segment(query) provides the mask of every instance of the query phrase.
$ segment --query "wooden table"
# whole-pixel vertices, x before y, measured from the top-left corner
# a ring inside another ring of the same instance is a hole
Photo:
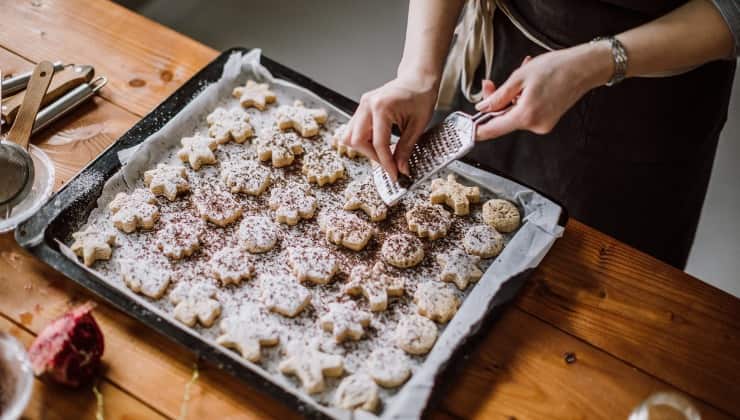
[[[485,335],[465,364],[456,369],[446,389],[435,395],[434,418],[623,418],[653,391],[673,390],[690,396],[706,418],[740,417],[740,301],[572,219],[564,235],[532,277],[523,294]],[[57,188],[198,70],[216,56],[218,52],[108,1],[78,0],[4,0],[0,2],[0,67],[5,75],[26,71],[42,59],[91,64],[111,81],[98,99],[38,135],[33,141],[49,154],[57,166]],[[106,336],[105,374],[99,386],[104,398],[106,419],[178,418],[185,385],[190,380],[195,357],[102,301],[94,312]],[[19,248],[10,234],[0,236],[0,330],[8,330],[28,345],[41,328],[75,304],[94,297]],[[206,364],[191,391],[189,418],[287,418],[299,416],[273,399]],[[29,418],[94,418],[96,400],[90,388],[71,391],[37,380],[32,403],[26,413]],[[564,361],[566,352],[576,355],[573,364]]]

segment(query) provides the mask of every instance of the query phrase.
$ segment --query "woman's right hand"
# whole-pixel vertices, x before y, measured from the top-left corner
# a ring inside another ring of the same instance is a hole
[[[401,76],[372,91],[365,93],[361,98],[359,106],[348,124],[348,128],[342,141],[346,145],[355,149],[368,158],[378,162],[396,180],[399,172],[409,176],[408,160],[413,147],[431,118],[437,97],[437,78],[414,75],[415,76]],[[391,129],[394,124],[399,128],[401,135],[394,152],[390,149]]]

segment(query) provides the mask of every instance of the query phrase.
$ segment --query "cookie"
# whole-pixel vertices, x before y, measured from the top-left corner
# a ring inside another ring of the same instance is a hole
[[[305,107],[301,101],[296,100],[292,106],[286,105],[280,106],[276,114],[277,125],[280,130],[286,130],[293,129],[304,137],[311,137],[318,134],[320,126],[324,124],[328,118],[328,114],[326,110],[318,108],[314,109]]]
[[[236,108],[229,110],[219,107],[207,116],[207,122],[209,126],[209,136],[215,140],[219,144],[225,144],[232,140],[237,143],[242,143],[254,135],[254,131],[249,121],[249,117],[243,110]]]
[[[345,176],[345,167],[338,155],[330,150],[319,150],[321,151],[311,152],[306,154],[303,159],[302,173],[306,176],[308,183],[315,183],[321,186],[334,183]]]
[[[212,223],[220,227],[224,227],[236,221],[242,214],[242,207],[233,197],[230,193],[219,188],[212,189],[202,189],[195,192],[191,197],[191,201],[198,215],[204,220]]]
[[[98,260],[109,260],[113,252],[111,247],[115,242],[115,234],[106,231],[100,230],[90,226],[84,230],[72,234],[74,241],[70,248],[77,255],[83,258],[84,265],[90,267]]]
[[[346,132],[347,128],[347,124],[342,124],[336,129],[334,133],[330,139],[329,144],[332,148],[336,150],[339,155],[344,155],[352,159],[353,159],[359,156],[362,156],[360,152],[342,143],[342,139]]]
[[[253,258],[240,249],[233,247],[225,247],[212,255],[208,263],[212,274],[214,278],[220,281],[222,285],[233,284],[238,285],[242,280],[246,280],[250,278],[254,275],[255,267]]]
[[[404,278],[392,276],[388,271],[383,263],[379,261],[371,268],[363,264],[354,267],[350,273],[349,280],[342,289],[342,293],[354,296],[362,295],[368,300],[368,304],[371,311],[378,312],[383,311],[387,309],[389,297],[394,296],[402,296],[404,292],[404,288],[406,280]]]
[[[338,261],[335,256],[329,251],[320,247],[295,247],[288,250],[288,262],[292,269],[293,275],[301,282],[310,282],[316,284],[328,284],[339,269]]]
[[[271,161],[272,166],[277,168],[291,165],[295,159],[295,155],[299,155],[304,152],[300,138],[297,134],[290,132],[280,132],[273,129],[269,129],[260,134],[256,142],[257,157],[262,161]]]
[[[417,265],[424,259],[424,251],[423,246],[420,240],[414,236],[407,234],[395,234],[386,238],[381,248],[380,254],[383,261],[393,266],[400,268],[409,268]]]
[[[482,258],[489,258],[497,256],[502,250],[504,246],[504,237],[492,227],[485,225],[478,225],[468,229],[463,238],[462,244],[465,251],[470,254],[478,256]]]
[[[345,201],[343,207],[346,210],[356,210],[361,209],[368,216],[371,221],[376,222],[384,220],[387,216],[388,208],[379,196],[372,179],[369,177],[362,180],[351,182],[344,191],[344,197]]]
[[[183,282],[178,284],[169,296],[171,303],[176,305],[173,312],[176,319],[185,324],[192,327],[199,323],[204,327],[211,327],[221,312],[221,304],[215,299],[217,290],[213,285],[199,283],[201,284],[192,285],[186,282]]]
[[[179,166],[174,166],[163,164],[159,164],[156,168],[145,172],[144,179],[145,185],[148,186],[153,194],[166,197],[170,201],[174,201],[179,194],[189,191],[189,185],[185,167]]]
[[[313,218],[317,207],[317,201],[309,187],[296,184],[290,184],[282,187],[273,188],[268,203],[271,209],[275,211],[275,218],[277,222],[292,225],[297,224],[300,220]]]
[[[261,300],[266,309],[291,318],[296,316],[307,307],[311,300],[311,294],[309,290],[300,284],[289,274],[277,274],[261,275],[260,280],[262,292],[261,296]]]
[[[279,324],[271,315],[263,313],[259,308],[244,305],[237,314],[225,318],[219,323],[222,334],[215,339],[218,344],[235,351],[247,360],[254,363],[260,362],[261,356],[261,347],[274,346],[279,343]]]
[[[359,372],[346,377],[340,383],[334,395],[334,405],[341,408],[349,410],[362,410],[374,412],[378,409],[379,397],[378,387],[371,377],[364,373]]]
[[[184,137],[181,141],[182,147],[177,154],[181,161],[189,163],[192,169],[196,171],[200,169],[204,165],[217,163],[216,157],[213,151],[217,148],[217,141],[211,138],[198,135],[190,137]]]
[[[432,181],[430,199],[431,203],[435,204],[439,204],[443,203],[452,208],[456,215],[467,215],[470,211],[470,203],[476,203],[480,201],[480,191],[478,187],[468,187],[461,184],[456,181],[455,175],[449,174],[447,179],[439,178]]]
[[[161,264],[151,261],[143,261],[131,258],[120,258],[118,262],[122,280],[125,285],[134,292],[144,295],[153,299],[160,299],[164,294],[172,280],[173,273],[170,269]]]
[[[123,192],[118,193],[108,206],[112,214],[111,219],[114,226],[123,232],[130,233],[138,229],[152,229],[159,216],[156,197],[148,190],[140,188],[135,190],[130,194]]]
[[[502,233],[509,233],[514,231],[520,226],[521,218],[520,213],[516,206],[511,202],[503,199],[492,199],[483,204],[482,209],[482,217],[485,223]]]
[[[414,207],[407,211],[405,215],[409,230],[416,233],[420,237],[435,240],[446,236],[452,222],[450,213],[445,210],[439,205],[432,205],[422,202],[417,202]]]
[[[440,280],[453,283],[457,286],[459,290],[464,291],[470,282],[477,282],[483,274],[478,265],[480,258],[469,254],[459,248],[455,248],[446,253],[438,254],[436,260],[441,267]]]
[[[336,342],[339,343],[349,340],[359,341],[364,335],[364,329],[370,325],[370,313],[359,310],[354,300],[345,302],[333,302],[328,304],[328,312],[320,318],[319,324],[323,330],[332,333]]]
[[[413,314],[405,316],[399,321],[395,334],[395,342],[397,346],[407,353],[414,355],[423,355],[429,352],[435,344],[438,333],[438,327],[434,322],[424,317]]]
[[[270,169],[253,160],[232,160],[222,165],[221,174],[221,178],[232,193],[243,193],[255,196],[259,196],[268,188],[272,181],[271,173]]]
[[[344,362],[342,356],[329,354],[320,351],[317,343],[307,345],[302,343],[289,343],[287,350],[287,357],[280,362],[278,369],[284,374],[297,376],[306,392],[310,394],[315,394],[325,390],[325,384],[324,377],[337,377],[341,376],[344,370]]]
[[[272,220],[265,216],[258,216],[248,216],[243,219],[239,227],[237,234],[241,246],[248,251],[252,253],[261,253],[266,252],[274,248],[278,241],[280,232],[278,227]]]
[[[156,247],[167,256],[173,259],[181,259],[191,255],[200,248],[200,243],[204,227],[200,221],[176,221],[166,225],[156,233]]]
[[[440,323],[446,323],[454,316],[460,303],[459,299],[451,289],[446,285],[442,283],[428,281],[419,285],[414,295],[414,302],[417,307],[417,312],[421,315],[433,321]]]
[[[232,95],[238,99],[241,105],[245,108],[253,107],[263,111],[266,107],[266,105],[275,102],[277,98],[274,92],[270,91],[268,83],[257,83],[252,80],[248,80],[245,86],[233,88]]]
[[[366,370],[370,376],[377,384],[386,388],[391,388],[400,386],[410,377],[411,373],[409,358],[400,350],[393,347],[378,347],[369,355],[365,365]]]
[[[325,237],[328,242],[348,248],[355,251],[359,251],[363,249],[374,235],[375,229],[368,223],[351,213],[341,210],[337,211],[328,211],[321,214],[318,219],[320,230],[325,233]]]

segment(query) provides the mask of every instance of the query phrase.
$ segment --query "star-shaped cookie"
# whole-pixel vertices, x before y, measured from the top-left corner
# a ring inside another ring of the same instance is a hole
[[[284,316],[292,318],[296,316],[307,307],[311,300],[311,294],[309,290],[298,283],[293,277],[286,273],[280,274],[268,274],[260,276],[260,283],[262,291],[261,298],[262,302],[267,310],[278,313]]]
[[[130,233],[138,229],[152,229],[159,216],[156,197],[148,190],[140,188],[135,190],[130,194],[123,192],[118,193],[108,206],[112,214],[111,219],[114,226],[123,232]]]
[[[278,345],[279,339],[279,325],[273,317],[252,306],[244,305],[237,314],[223,319],[220,324],[221,334],[216,340],[218,344],[234,350],[251,362],[259,362],[261,358],[261,347]]]
[[[319,247],[293,247],[288,250],[288,262],[292,269],[293,275],[301,282],[311,282],[315,284],[326,284],[330,282],[338,270],[339,266],[337,259],[331,252],[326,249]]]
[[[450,252],[438,254],[436,258],[441,267],[440,278],[442,281],[454,283],[460,290],[465,290],[470,282],[477,282],[481,277],[483,273],[478,266],[480,259],[479,257],[467,254],[466,252],[458,248],[454,248]]]
[[[473,187],[464,186],[456,181],[455,175],[449,174],[447,179],[439,178],[432,181],[430,199],[431,203],[435,204],[439,204],[443,203],[452,208],[456,215],[465,215],[469,214],[470,208],[470,203],[476,203],[480,201],[480,191],[477,186]]]
[[[212,255],[209,261],[209,266],[214,277],[224,285],[231,284],[238,284],[243,280],[251,278],[254,274],[255,269],[254,260],[251,256],[241,249],[233,247],[225,247]]]
[[[307,181],[311,183],[315,183],[321,186],[334,183],[345,176],[345,168],[339,156],[334,152],[330,150],[321,150],[312,152],[306,154],[303,159],[302,173],[306,176]]]
[[[203,223],[197,220],[193,221],[182,220],[168,223],[161,229],[157,231],[155,244],[162,253],[173,259],[180,259],[191,255],[200,248],[200,243],[204,228]]]
[[[205,137],[200,135],[196,135],[191,137],[185,137],[181,139],[182,148],[178,151],[177,156],[184,162],[189,163],[192,169],[197,171],[204,165],[216,163],[216,157],[213,151],[217,148],[217,144],[216,140],[209,137]]]
[[[178,194],[189,191],[189,186],[188,179],[185,168],[181,166],[174,166],[163,164],[159,164],[156,168],[145,172],[144,175],[144,182],[150,189],[150,191],[156,195],[165,196],[169,201],[174,201]]]
[[[350,273],[349,280],[342,289],[343,292],[352,296],[362,295],[367,298],[370,310],[376,312],[383,311],[387,309],[389,297],[394,296],[402,296],[404,292],[405,278],[392,276],[382,262],[378,261],[371,268],[363,264],[354,267]]]
[[[339,343],[349,340],[357,341],[364,336],[364,329],[370,325],[371,318],[369,313],[358,309],[357,304],[353,301],[345,302],[333,302],[328,305],[328,311],[320,318],[319,323],[322,329],[333,334],[335,341]]]
[[[342,210],[336,211],[327,211],[321,214],[318,219],[320,230],[325,233],[325,237],[328,242],[348,248],[355,251],[360,251],[365,247],[374,234],[375,230],[370,224],[353,214]]]
[[[345,200],[343,208],[346,210],[355,210],[360,209],[365,212],[371,221],[375,222],[384,220],[387,216],[388,208],[379,196],[371,178],[369,177],[362,180],[355,181],[349,184],[344,192],[344,198]]]
[[[296,184],[290,184],[285,186],[273,188],[271,194],[268,204],[271,209],[275,211],[275,218],[277,222],[292,225],[297,224],[300,220],[313,218],[317,207],[317,201],[309,187]]]
[[[191,201],[196,210],[197,214],[204,220],[221,227],[225,227],[238,219],[242,213],[241,205],[236,201],[230,193],[220,188],[207,189],[209,190],[201,189],[195,192],[191,197]]]
[[[173,274],[171,270],[163,264],[152,261],[142,261],[138,259],[128,258],[120,258],[118,262],[122,280],[126,286],[134,292],[144,295],[153,299],[158,299],[162,297],[167,289],[172,279]]]
[[[209,135],[220,144],[225,144],[232,140],[237,143],[242,143],[254,135],[254,131],[249,121],[249,117],[243,110],[236,108],[229,110],[219,107],[207,116],[207,122],[209,126]]]
[[[295,159],[295,156],[303,153],[303,149],[300,138],[297,134],[290,132],[280,132],[273,129],[269,129],[261,133],[256,142],[257,155],[260,161],[271,161],[273,167],[283,167],[291,165]]]
[[[253,160],[247,160],[235,159],[222,164],[221,177],[225,184],[232,193],[243,193],[255,196],[259,196],[268,188],[272,181],[271,173],[270,169]]]
[[[345,369],[342,356],[324,353],[319,348],[318,343],[306,344],[294,342],[288,345],[287,353],[287,357],[281,361],[278,368],[282,373],[297,376],[306,392],[310,394],[314,394],[323,391],[325,387],[324,377],[340,377]]]
[[[245,108],[252,107],[259,109],[261,112],[265,109],[267,104],[272,103],[276,101],[276,94],[269,89],[269,85],[266,83],[257,83],[252,80],[248,80],[245,86],[237,87],[232,92],[233,96],[239,99],[240,104]]]
[[[311,137],[318,134],[320,126],[324,124],[328,118],[328,114],[325,109],[315,108],[317,109],[306,108],[301,101],[296,100],[292,106],[286,105],[279,106],[276,116],[278,128],[284,130],[293,129],[304,137]]]
[[[195,326],[198,323],[205,327],[211,327],[221,312],[221,305],[215,297],[217,289],[212,285],[200,283],[193,286],[187,282],[182,282],[177,285],[170,295],[170,301],[176,305],[174,309],[174,317],[178,320],[191,327]]]
[[[77,255],[83,258],[83,263],[88,267],[93,265],[96,260],[106,260],[110,259],[112,252],[111,245],[115,244],[115,234],[89,226],[85,230],[71,234],[74,240],[71,246],[71,250]]]

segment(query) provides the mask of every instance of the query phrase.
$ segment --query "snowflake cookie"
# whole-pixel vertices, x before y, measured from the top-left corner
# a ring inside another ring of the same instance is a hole
[[[263,313],[260,309],[252,306],[243,306],[236,315],[226,317],[220,323],[221,335],[217,337],[216,342],[241,354],[245,359],[255,363],[259,362],[261,358],[261,346],[276,346],[279,342],[279,324],[271,315]]]
[[[229,110],[219,107],[207,116],[207,122],[209,126],[209,136],[213,138],[218,144],[225,144],[232,140],[237,143],[242,143],[247,139],[254,135],[254,131],[249,122],[249,117],[243,110],[236,108]]]
[[[83,262],[85,266],[92,266],[96,260],[109,260],[113,252],[111,247],[115,242],[115,235],[111,232],[99,230],[91,226],[82,231],[78,232],[72,234],[74,241],[70,248],[77,255],[83,258]]]
[[[181,259],[191,255],[200,248],[200,243],[204,228],[202,222],[198,221],[176,221],[168,224],[163,228],[157,231],[156,236],[156,245],[159,250],[172,259]]]
[[[191,201],[195,208],[197,214],[204,220],[219,226],[224,227],[236,221],[242,214],[242,207],[233,197],[230,193],[219,188],[213,189],[200,189],[191,196]]]
[[[240,224],[237,234],[241,246],[248,251],[252,253],[261,253],[266,252],[274,248],[279,238],[280,231],[277,225],[269,218],[265,216],[260,216],[254,215],[245,217]]]
[[[409,366],[409,358],[400,350],[393,347],[377,347],[368,357],[365,366],[368,373],[377,384],[386,388],[390,388],[399,386],[405,382],[411,375],[411,370]]]
[[[320,230],[325,233],[326,240],[331,243],[345,247],[355,251],[360,251],[365,247],[374,234],[375,230],[370,224],[353,214],[342,210],[336,211],[328,211],[321,214],[318,219]]]
[[[484,258],[489,258],[497,256],[502,250],[504,246],[504,237],[492,227],[485,225],[478,225],[468,229],[464,236],[462,241],[463,247],[468,253]]]
[[[361,209],[368,216],[371,221],[376,222],[384,220],[387,216],[388,208],[379,196],[372,179],[369,177],[362,180],[351,182],[344,191],[344,197],[345,201],[343,207],[346,210],[354,210]]]
[[[217,148],[217,144],[216,140],[209,137],[205,137],[200,135],[196,135],[191,137],[185,137],[181,139],[182,148],[178,151],[177,156],[184,162],[189,163],[192,169],[196,171],[200,169],[204,165],[216,163],[216,157],[213,151]]]
[[[176,305],[174,309],[174,317],[178,320],[187,325],[192,327],[199,323],[205,327],[211,327],[221,312],[221,304],[215,299],[217,290],[214,286],[207,284],[198,284],[194,286],[185,282],[178,284],[170,294],[170,301]]]
[[[440,323],[446,323],[454,316],[460,303],[459,299],[451,289],[446,285],[442,283],[428,281],[419,285],[414,295],[414,303],[416,304],[418,313],[423,316],[433,321]]]
[[[185,168],[181,166],[174,166],[163,164],[159,164],[156,168],[145,172],[144,175],[144,182],[150,189],[150,191],[156,195],[165,196],[169,201],[174,201],[178,194],[189,191],[189,186],[188,179]]]
[[[381,248],[380,254],[383,261],[395,267],[402,268],[409,268],[417,265],[424,259],[424,249],[420,240],[414,236],[407,234],[395,234],[386,238]]]
[[[319,150],[321,151],[307,153],[303,159],[302,173],[306,176],[307,181],[311,183],[315,183],[321,186],[334,183],[345,176],[345,167],[338,155],[334,152],[329,150]]]
[[[377,411],[379,400],[379,394],[378,387],[371,377],[361,372],[350,375],[343,379],[337,388],[334,397],[334,405],[341,408],[349,410],[363,410],[373,412]]]
[[[409,230],[416,233],[420,237],[435,240],[446,236],[452,222],[450,213],[440,206],[421,202],[417,202],[405,215]]]
[[[342,143],[342,139],[346,132],[347,128],[347,124],[343,124],[337,128],[331,138],[329,144],[332,148],[337,150],[337,152],[340,156],[345,155],[352,159],[361,156],[360,152]]]
[[[295,317],[308,306],[311,301],[311,294],[309,290],[296,282],[294,278],[286,273],[282,274],[270,274],[260,276],[261,290],[262,288],[261,300],[267,310],[280,314],[287,317]]]
[[[222,285],[233,284],[238,284],[243,280],[251,278],[254,274],[255,268],[253,258],[240,249],[233,247],[225,247],[212,255],[208,263],[214,278],[220,281]]]
[[[345,302],[333,302],[328,305],[328,312],[320,318],[319,324],[323,330],[332,333],[336,342],[339,343],[349,340],[359,341],[364,335],[364,329],[370,325],[371,318],[370,313],[359,310],[354,300]]]
[[[465,290],[470,282],[477,282],[483,274],[478,265],[480,258],[476,256],[467,254],[466,252],[458,248],[455,248],[444,254],[438,254],[436,260],[441,267],[440,280],[453,283],[461,290]]]
[[[501,199],[492,199],[483,204],[482,209],[482,217],[485,223],[494,228],[499,232],[504,233],[511,233],[519,227],[521,217],[518,209],[512,202]]]
[[[430,199],[433,204],[439,204],[443,203],[452,208],[456,215],[465,215],[469,214],[470,203],[476,203],[480,201],[480,191],[478,187],[468,187],[461,184],[456,181],[455,175],[449,174],[447,179],[439,178],[432,181]]]
[[[438,332],[438,327],[434,322],[424,317],[413,314],[405,316],[399,321],[395,334],[395,341],[396,345],[408,354],[417,355],[422,355],[428,353],[432,348],[437,338]]]
[[[261,133],[256,142],[257,157],[262,161],[271,161],[272,166],[277,168],[291,165],[295,159],[295,155],[299,155],[304,152],[300,138],[297,134],[290,132],[285,133],[270,129]]]
[[[330,251],[320,247],[295,247],[288,250],[288,262],[292,269],[293,275],[301,282],[310,282],[316,284],[325,284],[329,283],[334,275],[338,271],[339,267],[337,259]]]
[[[267,104],[275,102],[277,98],[274,92],[270,91],[268,83],[257,83],[252,80],[248,80],[245,86],[237,87],[232,91],[233,96],[239,99],[240,104],[245,108],[252,107],[256,108],[262,111],[265,109]]]
[[[328,113],[323,109],[318,108],[314,109],[305,107],[301,101],[296,100],[292,106],[286,105],[279,106],[276,116],[278,128],[283,131],[293,129],[304,137],[311,137],[318,134],[320,126],[324,124],[328,118]]]
[[[232,193],[243,193],[255,196],[259,196],[268,188],[272,181],[270,169],[253,160],[232,160],[222,166],[221,173],[221,178]]]
[[[122,280],[125,285],[134,292],[144,295],[153,299],[158,299],[163,296],[169,285],[172,280],[173,274],[171,270],[163,265],[152,261],[143,261],[131,258],[121,258],[118,262]]]
[[[362,294],[368,301],[369,307],[371,311],[377,312],[386,310],[390,296],[403,296],[406,279],[399,277],[395,277],[390,274],[383,263],[379,261],[371,268],[366,265],[361,264],[353,268],[350,274],[348,283],[343,287],[342,292],[352,296],[356,296]]]
[[[309,219],[313,218],[317,207],[317,201],[309,187],[296,184],[290,184],[285,186],[272,189],[270,198],[268,203],[271,209],[275,211],[275,218],[277,222],[295,226],[301,219]]]
[[[310,394],[319,393],[325,389],[325,384],[324,377],[337,377],[341,376],[344,370],[344,362],[341,356],[324,353],[319,348],[317,343],[313,343],[308,345],[301,343],[289,343],[287,350],[287,357],[280,362],[278,369],[285,374],[297,376],[306,392]]]
[[[124,192],[118,193],[108,206],[112,214],[111,219],[114,226],[123,232],[130,233],[138,229],[152,229],[159,216],[159,211],[156,205],[157,201],[153,193],[143,188],[135,189],[130,195]]]

